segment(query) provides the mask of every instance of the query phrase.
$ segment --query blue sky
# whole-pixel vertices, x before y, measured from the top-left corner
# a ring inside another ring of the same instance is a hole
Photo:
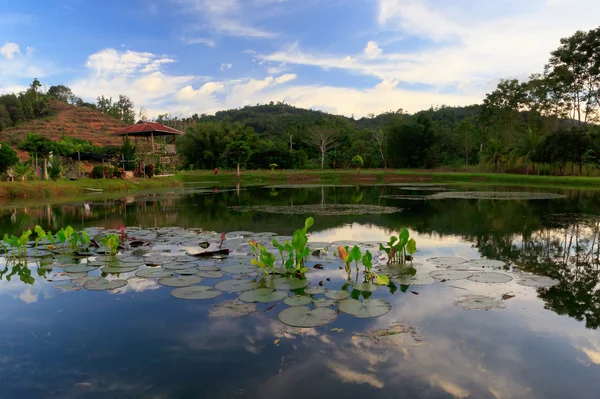
[[[401,108],[410,112],[438,105],[463,105],[477,103],[502,78],[526,78],[530,73],[541,72],[550,51],[557,47],[559,39],[578,30],[595,28],[599,24],[600,4],[593,0],[342,0],[45,0],[0,1],[0,92],[21,91],[36,76],[46,85],[65,84],[82,98],[93,102],[98,95],[114,96],[126,94],[151,117],[167,111],[180,116],[195,113],[213,113],[219,110],[272,101],[285,101],[293,105],[357,117]]]

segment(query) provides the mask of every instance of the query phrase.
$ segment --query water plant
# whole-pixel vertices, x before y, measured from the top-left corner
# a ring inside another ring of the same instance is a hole
[[[269,274],[269,272],[274,272],[274,265],[276,260],[274,255],[270,252],[263,246],[252,240],[249,240],[249,244],[251,245],[251,248],[256,257],[250,263],[260,268],[265,274]]]
[[[113,256],[117,254],[118,247],[119,245],[119,237],[118,235],[113,233],[114,234],[109,234],[100,238],[100,242],[103,247],[104,251],[105,254]]]
[[[394,236],[391,236],[389,241],[386,246],[379,244],[379,249],[386,252],[388,256],[388,264],[392,263],[395,264],[404,264],[407,259],[412,261],[412,257],[417,250],[416,245],[416,241],[410,237],[410,234],[408,230],[404,228],[401,232],[398,237]]]

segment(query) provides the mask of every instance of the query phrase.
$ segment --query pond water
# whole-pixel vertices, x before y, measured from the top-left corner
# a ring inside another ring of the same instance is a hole
[[[67,273],[63,268],[75,262],[57,254],[53,267],[16,268],[0,257],[0,355],[0,398],[363,398],[598,398],[600,394],[600,236],[600,193],[592,191],[414,184],[361,186],[188,187],[174,191],[106,199],[91,195],[83,201],[40,205],[10,204],[0,209],[0,233],[16,234],[37,224],[54,232],[68,225],[95,233],[117,232],[122,224],[128,237],[152,242],[137,252],[125,251],[133,270],[115,274],[101,271],[102,254],[90,259],[89,276],[104,276],[105,281],[125,281],[122,287],[94,292],[79,273]],[[135,277],[143,270],[186,270],[195,261],[191,286],[224,287],[221,281],[262,280],[250,264],[248,236],[268,245],[271,233],[289,237],[310,216],[314,217],[309,246],[323,248],[322,254],[309,256],[306,286],[292,291],[284,284],[273,287],[285,293],[267,303],[240,302],[237,293],[221,289],[211,299],[187,300],[174,297],[180,279],[157,282],[157,278]],[[356,244],[373,252],[378,273],[389,274],[393,283],[370,292],[352,290],[357,283],[353,264],[350,284],[335,253],[338,244]],[[383,243],[406,227],[418,245],[414,259],[415,277],[401,276],[385,265],[384,253],[377,250],[377,241]],[[277,318],[289,307],[281,298],[307,296],[310,308],[328,309],[329,324],[308,328],[290,327]],[[336,297],[342,289],[361,301],[378,300],[392,308],[377,318],[355,318]],[[222,232],[228,233],[222,247],[236,250],[228,259],[191,259],[185,252],[207,240],[214,249]],[[178,259],[164,260],[164,251],[177,252]],[[137,255],[142,262],[130,261]]]

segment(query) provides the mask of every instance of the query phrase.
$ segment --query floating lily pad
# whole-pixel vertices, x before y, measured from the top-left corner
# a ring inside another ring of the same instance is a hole
[[[65,279],[69,279],[73,280],[81,278],[87,276],[88,273],[86,272],[79,272],[75,273],[66,273],[61,276]]]
[[[463,192],[455,192],[450,191],[433,194],[426,197],[428,200],[451,199],[465,199],[488,200],[544,200],[563,199],[567,196],[553,193],[537,192],[501,192],[487,191],[479,192],[475,191]]]
[[[546,276],[530,275],[522,275],[517,283],[524,286],[535,287],[551,287],[556,285],[560,283],[560,281]]]
[[[248,303],[259,302],[263,303],[274,302],[279,301],[287,297],[287,293],[283,291],[274,290],[270,288],[259,288],[257,289],[243,292],[239,295],[239,299],[244,302],[250,302]]]
[[[236,300],[232,301],[228,301],[217,304],[213,306],[209,313],[210,317],[226,317],[233,318],[242,317],[251,314],[256,313],[257,309],[255,303],[243,303]]]
[[[147,268],[149,269],[145,269],[137,271],[135,275],[138,277],[147,278],[161,278],[168,277],[173,275],[173,272],[171,271],[160,268]]]
[[[471,281],[485,283],[506,283],[511,281],[514,279],[510,276],[505,274],[493,272],[474,272],[471,277],[466,278]]]
[[[283,304],[284,303],[289,306],[302,306],[310,304],[312,300],[312,298],[308,296],[304,296],[296,295],[298,296],[288,297],[283,300]]]
[[[329,307],[337,305],[337,301],[330,299],[321,298],[317,298],[312,300],[312,304],[316,307]]]
[[[198,265],[196,268],[196,270],[201,271],[219,271],[220,269],[221,268],[215,265]]]
[[[99,269],[104,273],[109,273],[114,274],[127,273],[135,271],[138,269],[138,266],[124,267],[118,267],[106,266]]]
[[[275,277],[267,281],[267,285],[275,289],[281,289],[294,290],[304,288],[308,286],[310,282],[308,280],[292,277]]]
[[[506,266],[505,262],[499,260],[487,259],[474,259],[466,261],[463,266],[471,268],[491,268],[498,269],[502,268]]]
[[[118,279],[112,280],[100,279],[98,280],[94,280],[86,282],[83,286],[85,289],[95,291],[107,290],[111,290],[123,287],[128,284],[126,280]]]
[[[455,305],[466,310],[488,310],[498,308],[504,308],[506,305],[501,301],[491,297],[479,295],[466,295],[455,302]]]
[[[217,290],[210,286],[185,286],[171,291],[171,295],[179,299],[196,300],[211,299],[219,296],[223,293],[221,291]]]
[[[100,276],[86,276],[78,278],[75,280],[73,280],[79,284],[84,284],[88,282],[89,281],[93,281],[98,280],[103,278]]]
[[[337,317],[337,312],[328,308],[316,308],[312,310],[307,306],[296,306],[285,309],[278,314],[278,318],[282,323],[292,327],[311,328],[322,326],[333,322]]]
[[[297,215],[309,214],[312,215],[359,215],[388,214],[402,212],[401,208],[359,204],[328,204],[324,205],[318,204],[313,205],[276,206],[263,205],[253,206],[235,206],[228,208],[235,212],[260,212],[280,214]]]
[[[182,269],[170,270],[176,274],[183,275],[197,275],[198,272],[196,268],[190,268],[186,269]]]
[[[412,276],[405,275],[394,279],[393,281],[399,284],[404,285],[411,285],[418,286],[431,284],[436,283],[436,280],[432,277],[430,275],[421,273],[417,273],[416,275]]]
[[[67,266],[62,269],[67,273],[80,273],[84,272],[86,273],[97,269],[98,268],[94,266],[90,266],[86,264],[81,264],[77,265]]]
[[[338,302],[338,306],[341,311],[352,315],[358,318],[372,318],[379,317],[391,311],[392,305],[386,301],[378,299],[366,299],[362,301],[350,298]]]
[[[346,291],[336,290],[328,290],[328,291],[324,293],[324,296],[330,299],[337,300],[341,300],[346,299],[350,297],[350,293]]]
[[[160,266],[164,269],[169,270],[178,270],[189,269],[197,267],[196,263],[189,262],[185,263],[173,262],[166,262],[168,263],[164,263]]]
[[[437,271],[432,271],[429,275],[438,281],[442,281],[457,280],[466,279],[472,276],[472,273],[467,271],[451,270],[435,270]]]
[[[259,268],[256,267],[252,265],[246,264],[241,264],[237,265],[225,266],[221,267],[221,271],[231,274],[244,274],[255,273],[259,271]]]
[[[233,292],[240,292],[259,288],[261,283],[251,280],[226,280],[215,284],[215,288],[223,291],[232,293]]]
[[[467,261],[465,258],[457,257],[436,257],[426,260],[429,262],[437,266],[442,267],[451,267],[456,266],[462,264]]]
[[[190,276],[172,276],[159,278],[157,281],[161,285],[173,287],[186,287],[202,282],[203,278],[193,275]]]
[[[81,288],[77,285],[72,283],[69,283],[65,284],[57,284],[52,287],[60,290],[64,292],[72,291],[76,291],[80,289]]]
[[[198,271],[196,274],[197,276],[205,278],[220,278],[224,276],[224,273],[223,273],[219,271],[206,271],[202,270],[204,271]]]
[[[309,287],[304,290],[305,293],[308,294],[312,295],[321,294],[325,293],[327,290],[327,288],[322,286],[312,286],[314,287]]]
[[[366,292],[372,292],[376,291],[379,287],[378,285],[371,283],[358,283],[360,284],[355,284],[351,287],[355,290]]]

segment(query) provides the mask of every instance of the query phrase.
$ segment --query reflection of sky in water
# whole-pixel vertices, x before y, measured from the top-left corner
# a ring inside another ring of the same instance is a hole
[[[171,288],[158,285],[154,279],[139,279],[132,272],[118,277],[128,279],[128,285],[114,292],[75,291],[63,293],[32,272],[37,282],[32,286],[24,285],[15,275],[12,282],[0,281],[0,376],[0,398],[279,398],[371,397],[376,398],[598,398],[600,370],[600,333],[584,328],[584,323],[546,309],[536,289],[515,284],[481,284],[464,280],[411,288],[405,293],[379,289],[372,297],[385,299],[394,305],[391,312],[379,318],[359,320],[342,313],[331,325],[312,329],[297,329],[284,326],[275,317],[286,305],[260,304],[256,315],[233,319],[210,318],[211,305],[236,298],[233,293],[208,301],[182,301],[170,296]],[[457,235],[420,234],[408,226],[419,247],[416,262],[435,256],[481,257],[477,247]],[[311,241],[385,241],[396,232],[368,223],[354,223],[312,232]],[[465,311],[452,304],[465,293],[499,297],[506,293],[515,297],[505,301],[506,308],[487,311]],[[308,278],[335,290],[342,287],[343,273],[335,269],[313,272]],[[412,331],[377,340],[357,334],[383,329],[398,321]],[[201,284],[215,284],[216,280],[206,280]],[[521,246],[517,237],[510,238]]]

